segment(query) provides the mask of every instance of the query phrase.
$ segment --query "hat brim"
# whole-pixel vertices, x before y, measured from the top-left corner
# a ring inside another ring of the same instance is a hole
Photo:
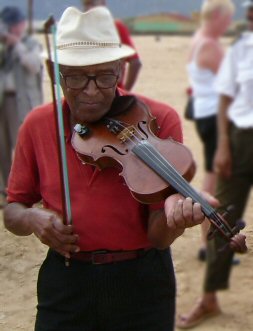
[[[111,62],[132,56],[137,52],[134,49],[126,45],[122,45],[121,47],[117,48],[73,48],[61,49],[57,50],[57,59],[59,64],[69,66],[87,66],[105,63]],[[49,59],[48,54],[43,53],[43,58]],[[52,61],[54,61],[54,54],[51,54]]]

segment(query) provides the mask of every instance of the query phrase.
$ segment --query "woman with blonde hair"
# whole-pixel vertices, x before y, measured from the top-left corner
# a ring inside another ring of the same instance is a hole
[[[214,84],[217,72],[223,58],[224,53],[223,48],[220,42],[220,38],[228,29],[234,10],[234,6],[231,0],[205,0],[201,9],[201,25],[194,35],[191,43],[187,68],[190,82],[193,91],[194,119],[197,132],[203,145],[205,169],[205,175],[202,189],[213,195],[215,193],[216,181],[216,176],[213,169],[213,160],[216,147],[216,117],[218,106],[218,95],[215,89]],[[202,225],[202,246],[199,252],[199,259],[204,261],[206,249],[206,237],[208,230],[209,222],[205,221]]]

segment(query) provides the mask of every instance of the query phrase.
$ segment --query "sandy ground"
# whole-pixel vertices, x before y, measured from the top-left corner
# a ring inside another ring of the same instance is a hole
[[[33,330],[34,319],[36,312],[36,282],[38,269],[46,253],[46,248],[33,236],[26,238],[16,237],[4,230],[1,221],[0,242],[0,271],[1,275],[0,282],[1,286],[0,297],[0,331]],[[186,52],[189,41],[187,37],[163,37],[158,41],[153,37],[135,37],[134,40],[139,51],[143,62],[143,70],[135,87],[135,91],[170,104],[181,114],[185,103],[185,90],[187,83],[185,68]],[[241,265],[234,267],[231,279],[231,289],[220,294],[220,299],[224,313],[218,317],[208,321],[197,328],[197,330],[208,331],[221,331],[225,330],[234,331],[253,331],[253,299],[252,290],[253,268],[251,267],[253,259],[252,252],[253,240],[251,235],[253,230],[253,201],[251,196],[245,217],[248,225],[244,232],[248,235],[249,253],[241,257]],[[191,308],[196,298],[201,294],[202,280],[205,268],[203,263],[197,261],[196,256],[200,243],[200,228],[195,228],[188,231],[173,244],[172,248],[177,279],[178,294],[177,299],[177,308],[178,312],[186,311]],[[198,170],[192,184],[200,189],[203,176],[202,166],[203,162],[201,146],[197,137],[192,122],[183,121],[185,143],[192,151],[198,165]],[[45,77],[45,94],[46,100],[50,100],[51,96],[47,77]],[[228,44],[228,40],[224,40],[224,44]]]

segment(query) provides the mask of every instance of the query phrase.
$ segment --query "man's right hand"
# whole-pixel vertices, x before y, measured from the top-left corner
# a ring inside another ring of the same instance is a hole
[[[43,209],[37,208],[30,208],[25,210],[25,216],[29,225],[31,230],[40,241],[51,248],[67,258],[70,258],[71,253],[78,252],[80,249],[78,245],[78,235],[74,234],[72,225],[64,225],[61,218],[55,213],[51,211]]]

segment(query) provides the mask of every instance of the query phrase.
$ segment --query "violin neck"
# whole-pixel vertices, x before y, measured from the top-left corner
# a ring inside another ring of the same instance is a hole
[[[136,156],[137,156],[146,164],[175,189],[179,193],[186,198],[187,197],[192,197],[193,202],[197,202],[201,204],[203,213],[209,218],[215,213],[215,210],[209,205],[207,201],[200,196],[197,192],[167,160],[145,139],[134,146],[132,150]]]
[[[196,202],[201,205],[202,210],[205,215],[216,228],[218,228],[225,237],[225,238],[229,238],[233,236],[233,233],[229,225],[225,223],[217,212],[211,207],[207,201],[200,196],[200,195],[164,157],[146,140],[142,140],[135,145],[132,150],[136,156],[137,156],[155,172],[175,189],[179,193],[186,198],[188,197],[192,198],[194,204]]]

